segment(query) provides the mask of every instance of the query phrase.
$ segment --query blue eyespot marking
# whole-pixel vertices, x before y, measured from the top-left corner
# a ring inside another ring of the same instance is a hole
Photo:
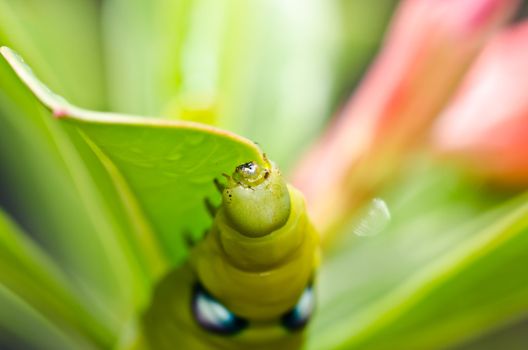
[[[196,284],[193,292],[192,307],[193,314],[195,319],[202,328],[215,333],[226,335],[231,335],[239,332],[248,326],[248,321],[242,318],[237,316],[218,301],[199,284]]]
[[[281,321],[282,325],[289,330],[299,330],[305,327],[312,315],[315,308],[315,298],[312,286],[308,286],[304,291],[296,305],[288,312],[282,316]]]

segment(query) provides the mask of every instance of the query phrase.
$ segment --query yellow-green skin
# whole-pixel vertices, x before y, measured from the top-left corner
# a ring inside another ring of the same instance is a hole
[[[305,288],[313,281],[315,269],[319,261],[319,244],[318,237],[306,214],[303,196],[299,192],[285,183],[277,169],[271,165],[263,169],[268,173],[260,173],[258,178],[244,177],[240,178],[239,166],[223,192],[223,205],[216,214],[212,228],[205,238],[194,247],[186,263],[166,276],[156,288],[150,306],[141,319],[142,338],[135,348],[160,350],[177,349],[298,349],[302,347],[304,335],[303,331],[289,331],[280,325],[280,317],[294,307]],[[235,314],[249,320],[249,327],[234,335],[219,335],[202,328],[194,319],[191,304],[193,288],[198,281],[218,300]]]

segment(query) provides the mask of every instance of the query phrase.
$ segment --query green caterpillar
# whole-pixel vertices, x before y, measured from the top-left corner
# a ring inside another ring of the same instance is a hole
[[[171,349],[297,349],[302,346],[304,335],[303,329],[313,313],[315,300],[313,288],[315,270],[319,262],[319,238],[307,216],[303,196],[294,188],[286,184],[279,171],[272,163],[266,160],[264,164],[251,162],[238,166],[228,181],[222,195],[222,204],[215,216],[213,226],[203,240],[193,247],[187,262],[164,278],[155,290],[151,304],[141,318],[142,345],[137,347],[160,350]]]

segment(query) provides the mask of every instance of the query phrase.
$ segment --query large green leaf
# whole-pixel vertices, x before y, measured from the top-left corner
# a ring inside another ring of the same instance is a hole
[[[2,52],[19,76],[43,104],[51,110],[54,115],[79,131],[109,172],[124,200],[136,215],[144,211],[146,217],[142,224],[151,227],[159,235],[168,254],[173,262],[179,262],[186,254],[186,234],[198,235],[207,229],[211,222],[204,203],[206,198],[218,202],[219,195],[212,181],[221,174],[231,172],[238,164],[253,160],[262,163],[262,155],[258,147],[250,141],[229,132],[195,123],[158,120],[122,115],[89,111],[73,106],[61,97],[54,94],[35,77],[27,65],[13,52],[3,47]]]
[[[526,195],[495,208],[493,203],[500,203],[503,197],[485,191],[474,181],[462,179],[438,166],[427,173],[411,177],[407,182],[399,183],[400,189],[387,197],[394,217],[387,231],[377,236],[354,240],[353,244],[344,243],[329,254],[322,268],[319,284],[320,294],[319,312],[310,330],[309,349],[439,349],[459,343],[466,339],[516,319],[528,312],[528,278],[522,269],[528,262],[528,208]]]
[[[90,345],[82,342],[78,339],[73,339],[58,328],[46,318],[41,315],[14,293],[0,285],[0,308],[2,311],[2,316],[10,316],[8,317],[0,317],[0,344],[3,349],[54,350],[85,349],[90,349]]]
[[[2,202],[9,204],[9,209],[24,226],[75,280],[85,296],[93,299],[95,305],[116,328],[130,317],[135,308],[146,302],[153,275],[150,271],[144,271],[147,259],[134,251],[134,237],[123,223],[126,219],[114,214],[118,206],[117,195],[111,184],[103,188],[106,178],[90,176],[103,166],[77,133],[66,130],[50,117],[50,113],[38,103],[3,60],[0,64],[0,160],[2,176],[1,181],[3,191]],[[85,147],[84,151],[75,146]]]
[[[524,350],[528,341],[528,335],[526,331],[528,324],[526,318],[519,320],[515,320],[508,322],[497,330],[483,334],[476,334],[475,339],[471,339],[467,342],[451,349],[453,350],[495,350],[499,349],[518,350]]]
[[[56,332],[63,333],[63,337],[68,337],[80,344],[103,347],[108,347],[115,339],[110,326],[100,322],[105,318],[97,314],[97,308],[92,308],[77,295],[65,276],[45,254],[13,224],[5,214],[0,209],[0,288],[6,290],[2,293],[6,298],[12,293],[22,300],[14,304],[27,304],[27,309],[32,309],[53,324]],[[4,328],[9,327],[14,332],[30,331],[24,323],[19,324],[15,323],[9,326],[9,321],[13,319],[13,314],[6,312],[4,308],[0,316],[0,324],[5,324]],[[13,305],[9,307],[17,307]]]
[[[137,246],[142,243],[128,238],[125,234],[138,231],[137,216],[132,221],[121,203],[112,183],[98,159],[78,134],[62,128],[49,117],[49,113],[35,103],[28,92],[2,61],[0,69],[0,150],[2,201],[24,226],[75,280],[85,296],[91,298],[116,328],[128,319],[133,311],[147,300],[150,285],[157,274],[163,271],[163,259],[154,247],[145,255]],[[29,1],[0,1],[0,43],[12,46],[28,57],[41,76],[45,77],[52,87],[75,102],[90,107],[103,107],[106,102],[100,33],[99,3],[89,0]]]

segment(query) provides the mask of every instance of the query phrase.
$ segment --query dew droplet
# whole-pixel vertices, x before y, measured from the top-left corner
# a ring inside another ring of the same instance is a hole
[[[367,236],[375,236],[384,230],[388,225],[391,218],[391,214],[385,201],[379,198],[374,198],[366,207],[354,225],[352,229],[355,235],[364,237]]]

